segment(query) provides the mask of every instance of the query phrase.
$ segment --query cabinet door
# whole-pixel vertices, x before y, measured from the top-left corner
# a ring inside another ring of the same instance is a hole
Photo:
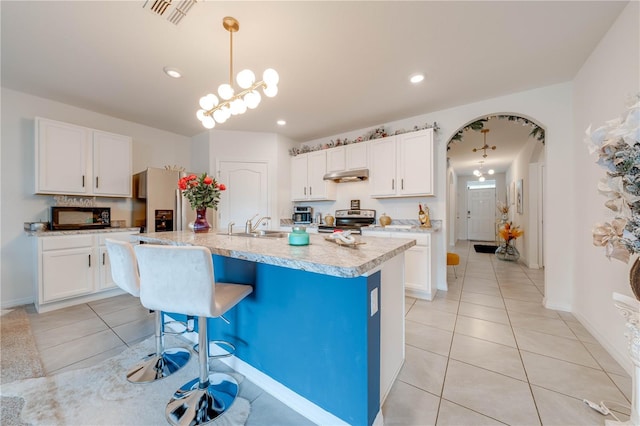
[[[86,128],[56,121],[36,118],[36,193],[77,194],[83,195],[90,193],[91,184],[89,176],[91,172],[87,167],[91,153],[90,144],[90,131]]]
[[[80,248],[45,251],[42,254],[42,301],[47,302],[80,295],[92,293],[94,290],[94,273],[98,260],[95,255],[97,253],[91,248]]]
[[[372,197],[383,197],[394,196],[396,193],[396,144],[395,137],[390,137],[370,142],[369,148],[370,156],[369,166],[370,170],[370,189]]]
[[[331,194],[330,189],[336,184],[324,180],[323,178],[326,173],[326,151],[309,152],[307,161],[308,169],[307,181],[308,183],[308,200],[323,200],[335,198]]]
[[[408,289],[418,291],[422,293],[430,293],[430,269],[429,265],[430,261],[430,247],[426,246],[420,246],[416,245],[405,252],[405,284]]]
[[[345,147],[341,147],[331,148],[326,151],[326,173],[342,171],[346,169],[345,156]]]
[[[130,137],[97,131],[93,131],[93,168],[92,189],[94,194],[103,196],[126,197],[131,197],[132,153],[132,141]]]
[[[428,130],[408,133],[398,136],[398,176],[399,182],[398,195],[403,196],[428,195],[434,195],[433,186],[433,133],[432,128]]]
[[[307,154],[301,154],[291,158],[291,198],[293,201],[306,200],[308,196],[307,181]]]
[[[362,142],[360,143],[352,144],[345,146],[345,170],[363,169],[368,167],[368,142]]]

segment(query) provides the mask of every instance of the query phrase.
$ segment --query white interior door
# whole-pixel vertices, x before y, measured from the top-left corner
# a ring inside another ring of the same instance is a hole
[[[258,214],[258,217],[269,216],[268,201],[268,166],[266,162],[253,162],[221,161],[219,165],[218,182],[225,184],[227,189],[221,193],[220,202],[218,206],[218,230],[227,231],[229,222],[234,222],[233,230],[241,233],[247,220]],[[266,230],[269,226],[269,222],[264,222],[260,228]]]
[[[482,241],[495,241],[496,237],[495,221],[496,199],[495,188],[467,188],[468,204],[467,218],[468,228],[468,239]]]

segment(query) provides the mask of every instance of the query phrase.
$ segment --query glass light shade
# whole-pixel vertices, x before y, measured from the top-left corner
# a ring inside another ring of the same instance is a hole
[[[274,97],[277,95],[278,91],[278,90],[277,86],[273,85],[269,86],[269,85],[263,89],[263,93],[268,97]]]
[[[218,110],[214,111],[213,115],[213,119],[217,122],[221,124],[225,122],[227,119],[225,112],[221,109]]]
[[[228,84],[223,84],[218,87],[218,93],[221,98],[225,100],[227,100],[234,96],[234,89]]]
[[[496,172],[492,169],[489,169],[488,172],[489,175],[492,175]]]
[[[203,109],[199,109],[196,114],[197,118],[201,121],[203,121],[206,116],[205,115],[205,110]]]
[[[274,85],[274,86],[278,84],[279,80],[279,76],[277,72],[273,69],[269,68],[264,71],[263,76],[263,80],[267,85],[268,86]]]
[[[415,74],[410,77],[410,82],[415,84],[420,82],[424,80],[424,75],[422,74]]]
[[[244,89],[251,87],[255,81],[255,75],[252,71],[248,69],[244,69],[237,74],[236,81],[239,86]]]
[[[237,115],[246,112],[247,107],[246,106],[241,98],[236,98],[238,99],[233,100],[230,105],[230,111],[232,115]]]
[[[485,177],[484,176],[480,176],[478,180],[481,182],[484,182],[485,181]]]
[[[215,95],[210,93],[205,96],[201,98],[199,104],[202,109],[206,110],[210,110],[217,105],[218,105],[218,99]]]
[[[261,100],[261,97],[258,91],[253,90],[253,91],[247,93],[244,97],[244,101],[248,109],[255,109],[259,104]]]
[[[210,116],[206,116],[202,121],[202,124],[205,128],[210,129],[214,128],[215,127],[215,123],[214,119]]]
[[[481,174],[479,170],[474,170],[473,173],[475,176],[480,176]]]
[[[225,106],[221,108],[221,110],[225,115],[226,119],[229,119],[231,116],[231,112],[229,107],[227,106]]]

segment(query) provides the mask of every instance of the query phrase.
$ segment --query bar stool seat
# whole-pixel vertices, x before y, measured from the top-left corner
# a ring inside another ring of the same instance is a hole
[[[457,273],[455,267],[457,264],[458,266],[460,262],[460,258],[458,254],[450,252],[447,252],[447,266],[453,266],[454,271],[454,275],[457,279]]]
[[[164,332],[163,315],[161,311],[155,311],[155,329],[156,351],[148,355],[139,363],[130,369],[127,374],[127,380],[134,383],[146,383],[155,381],[169,376],[187,364],[190,358],[190,352],[183,348],[164,348]],[[109,257],[112,277],[115,283],[123,290],[136,297],[140,297],[140,280],[135,252],[132,245],[127,242],[106,238],[105,243]]]
[[[135,246],[140,272],[141,285],[140,296],[143,304],[153,309],[190,315],[198,316],[199,377],[188,382],[175,391],[165,410],[166,419],[173,425],[199,425],[211,422],[228,410],[234,402],[238,392],[238,383],[233,377],[225,373],[216,372],[210,373],[208,364],[209,350],[207,331],[207,318],[219,318],[254,290],[250,285],[215,282],[212,256],[209,250],[203,247],[192,246],[144,245]]]

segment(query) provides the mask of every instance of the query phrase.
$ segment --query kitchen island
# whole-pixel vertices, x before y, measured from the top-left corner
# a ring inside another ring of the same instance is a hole
[[[361,244],[356,247],[342,247],[320,235],[310,235],[309,246],[290,246],[286,238],[236,236],[180,231],[163,233],[141,234],[135,237],[145,243],[204,246],[210,249],[213,258],[216,281],[254,285],[254,292],[225,315],[230,324],[218,319],[209,319],[209,339],[228,340],[236,346],[235,356],[227,359],[227,364],[304,416],[318,424],[350,424],[361,425],[382,424],[381,405],[402,365],[404,358],[404,252],[415,244],[415,240],[407,239],[388,240],[369,237],[357,237]],[[184,318],[178,314],[168,313],[177,319]]]

